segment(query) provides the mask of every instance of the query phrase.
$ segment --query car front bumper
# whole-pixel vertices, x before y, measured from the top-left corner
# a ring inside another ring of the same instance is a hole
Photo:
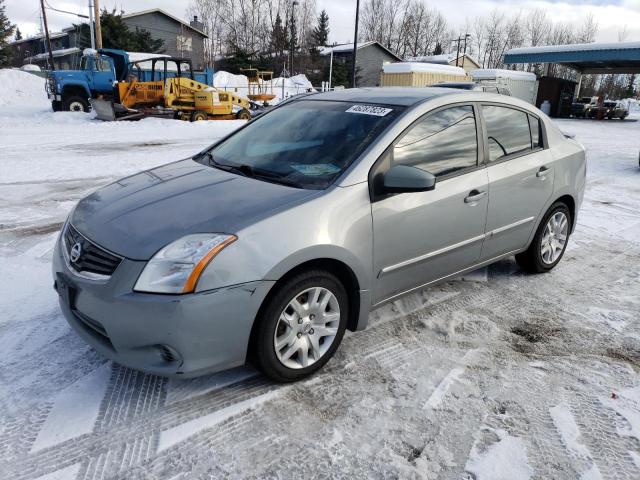
[[[98,352],[118,363],[144,372],[166,376],[192,377],[241,365],[245,362],[250,334],[258,310],[274,281],[257,281],[194,294],[178,295],[152,294],[134,292],[133,287],[146,262],[124,259],[109,279],[99,281],[80,277],[67,266],[59,239],[54,249],[53,262],[54,286],[58,292],[61,309],[71,327]]]

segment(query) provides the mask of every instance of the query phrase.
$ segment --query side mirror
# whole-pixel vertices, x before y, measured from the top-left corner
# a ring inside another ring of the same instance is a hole
[[[392,166],[384,175],[383,186],[384,193],[397,193],[418,192],[429,191],[435,189],[436,177],[429,172],[416,167],[401,165]]]

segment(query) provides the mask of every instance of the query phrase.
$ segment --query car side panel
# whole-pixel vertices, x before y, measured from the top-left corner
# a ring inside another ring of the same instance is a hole
[[[308,261],[326,258],[339,261],[347,265],[356,277],[360,288],[361,314],[357,328],[362,330],[366,325],[370,304],[369,291],[371,287],[372,255],[373,243],[371,211],[368,186],[367,182],[347,187],[333,187],[323,194],[295,207],[278,213],[237,232],[238,240],[223,250],[206,268],[197,286],[197,292],[259,280],[277,280],[296,267]]]

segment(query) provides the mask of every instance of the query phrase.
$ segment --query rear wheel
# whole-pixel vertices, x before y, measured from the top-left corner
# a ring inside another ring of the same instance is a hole
[[[298,380],[308,376],[320,369],[333,355],[340,343],[346,329],[349,307],[347,294],[344,287],[336,277],[327,271],[313,270],[296,275],[277,287],[277,292],[267,300],[253,335],[253,357],[257,367],[273,380],[280,382],[289,382]]]
[[[78,112],[90,112],[90,105],[87,99],[80,96],[69,96],[63,100],[63,109],[67,111]]]
[[[194,111],[191,116],[191,120],[192,122],[199,121],[203,121],[208,119],[208,116],[206,112],[200,111]]]
[[[562,202],[556,202],[550,208],[540,224],[532,242],[526,251],[516,255],[516,261],[524,270],[533,273],[540,273],[549,271],[555,267],[561,259],[566,249],[570,233],[571,221],[571,216],[568,207]]]

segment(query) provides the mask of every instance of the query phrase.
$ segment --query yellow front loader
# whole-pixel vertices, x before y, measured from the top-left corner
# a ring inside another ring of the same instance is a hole
[[[251,119],[250,107],[250,101],[234,92],[220,91],[215,88],[187,78],[173,78],[166,81],[164,93],[164,101],[165,107],[174,110],[179,118],[188,119],[195,121],[211,119]]]

